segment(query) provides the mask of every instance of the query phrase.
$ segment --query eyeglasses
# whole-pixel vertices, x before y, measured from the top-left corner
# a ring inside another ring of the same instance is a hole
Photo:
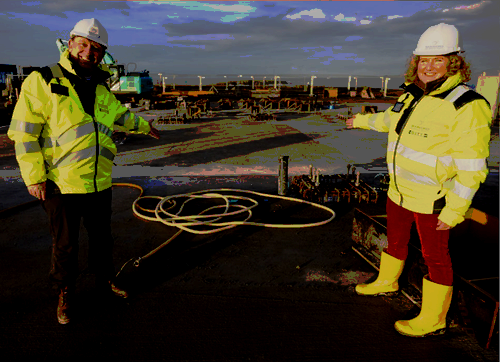
[[[97,43],[93,42],[88,39],[81,37],[77,37],[73,38],[73,40],[76,44],[76,45],[85,47],[89,45],[91,46],[91,50],[97,52],[101,53],[104,52],[105,48],[105,47]]]

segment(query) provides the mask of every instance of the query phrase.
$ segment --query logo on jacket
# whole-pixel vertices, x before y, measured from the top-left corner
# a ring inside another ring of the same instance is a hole
[[[411,135],[414,135],[419,136],[425,138],[429,137],[427,133],[419,132],[415,131],[410,129],[408,133]]]

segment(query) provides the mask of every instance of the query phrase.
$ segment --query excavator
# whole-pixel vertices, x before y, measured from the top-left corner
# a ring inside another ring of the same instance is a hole
[[[108,85],[111,91],[123,105],[130,102],[131,106],[137,105],[143,107],[147,110],[151,109],[153,93],[153,81],[149,74],[149,71],[145,70],[141,72],[136,72],[137,64],[131,63],[127,64],[127,71],[125,73],[125,65],[119,63],[106,51],[105,55],[101,63],[104,69],[108,70],[113,74],[108,80]],[[59,38],[56,42],[58,48],[61,54],[67,49],[68,42]],[[131,64],[135,65],[134,71],[128,72],[128,66]]]

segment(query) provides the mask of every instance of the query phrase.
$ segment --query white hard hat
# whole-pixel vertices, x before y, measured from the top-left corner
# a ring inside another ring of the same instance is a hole
[[[462,40],[459,36],[458,30],[452,25],[450,25],[443,23],[429,27],[421,36],[418,42],[417,47],[412,54],[425,56],[426,55],[444,55],[456,52],[463,52]]]
[[[81,36],[98,43],[108,48],[108,34],[106,30],[100,22],[94,18],[90,19],[84,19],[78,22],[70,33],[70,36]]]

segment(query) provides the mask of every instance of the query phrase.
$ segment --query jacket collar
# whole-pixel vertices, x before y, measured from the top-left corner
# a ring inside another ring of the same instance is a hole
[[[461,83],[462,83],[463,79],[461,74],[457,72],[457,74],[447,78],[445,82],[440,86],[436,89],[430,92],[429,95],[436,95],[450,90],[454,88]]]
[[[437,80],[431,83],[435,83],[430,85],[432,90],[427,93],[422,88],[418,86],[416,82],[412,83],[405,83],[400,86],[402,89],[416,97],[424,95],[424,94],[433,96],[450,90],[462,83],[462,77],[460,73],[454,75],[447,78],[443,81],[441,80]],[[433,85],[438,87],[436,89],[432,89]]]
[[[415,81],[415,85],[416,85],[424,91],[424,95],[429,94],[440,87],[447,79],[446,77],[442,77],[440,78],[435,80],[427,83],[424,83],[417,78]]]
[[[424,91],[414,83],[405,83],[401,85],[401,88],[405,90],[403,91],[410,93],[414,98],[419,99],[424,95]]]
[[[85,79],[79,75],[75,69],[72,62],[69,57],[69,50],[65,50],[60,56],[59,64],[67,71],[72,74],[80,78]],[[92,76],[91,76],[94,81],[99,84],[107,80],[111,75],[109,72],[103,69],[102,65],[99,65]]]

